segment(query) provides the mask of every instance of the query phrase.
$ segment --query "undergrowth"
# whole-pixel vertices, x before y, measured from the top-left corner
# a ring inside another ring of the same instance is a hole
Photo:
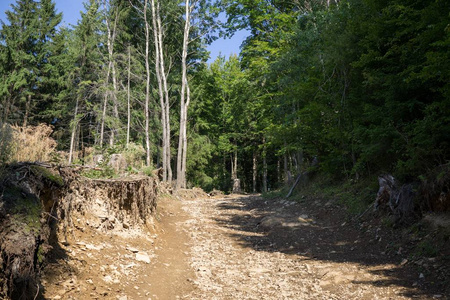
[[[293,194],[289,199],[300,202],[302,202],[306,199],[322,199],[333,200],[346,208],[349,214],[353,215],[357,215],[363,212],[374,202],[378,188],[378,182],[376,177],[368,177],[361,180],[347,180],[338,182],[322,175],[318,175],[313,178],[297,186]],[[285,198],[291,188],[285,186],[283,188],[263,194],[263,197],[267,199]]]
[[[82,175],[88,178],[93,179],[109,179],[116,178],[119,176],[112,167],[108,166],[106,166],[96,169],[88,169],[82,172]]]

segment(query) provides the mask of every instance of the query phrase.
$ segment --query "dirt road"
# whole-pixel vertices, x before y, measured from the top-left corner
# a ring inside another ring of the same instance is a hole
[[[73,241],[60,249],[67,255],[63,269],[60,260],[50,268],[43,282],[46,299],[284,299],[447,299],[443,293],[424,289],[427,278],[415,268],[406,265],[400,249],[391,252],[381,240],[382,236],[378,229],[370,226],[347,224],[340,209],[331,202],[296,203],[280,200],[265,200],[257,196],[235,196],[219,199],[181,200],[165,199],[159,203],[157,221],[150,231],[133,235],[101,234],[88,226],[80,226],[73,234]]]

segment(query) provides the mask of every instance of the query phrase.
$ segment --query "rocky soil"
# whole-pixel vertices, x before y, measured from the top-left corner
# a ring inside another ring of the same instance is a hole
[[[413,262],[401,247],[397,248],[385,240],[389,237],[380,228],[371,223],[346,221],[344,212],[331,202],[309,201],[299,203],[282,200],[267,200],[257,196],[222,196],[218,198],[207,197],[188,200],[165,198],[159,202],[154,222],[145,228],[106,231],[91,226],[89,220],[79,219],[67,243],[60,243],[61,248],[54,252],[54,260],[46,269],[42,287],[45,299],[289,299],[447,299],[446,274],[442,270],[442,264],[435,258],[421,258],[421,266]]]

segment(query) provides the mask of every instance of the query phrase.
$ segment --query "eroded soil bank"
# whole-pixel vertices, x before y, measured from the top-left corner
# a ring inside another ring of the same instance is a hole
[[[43,269],[48,275],[48,263],[54,261],[60,263],[66,261],[74,262],[79,258],[69,256],[71,249],[64,248],[75,242],[79,246],[85,245],[89,251],[98,249],[84,241],[75,240],[77,232],[88,232],[92,230],[104,234],[108,232],[123,233],[132,233],[135,228],[145,228],[152,224],[152,215],[156,206],[158,180],[147,176],[136,176],[111,180],[93,180],[80,176],[79,170],[67,167],[55,167],[45,164],[22,163],[4,168],[0,184],[0,299],[39,299],[45,297],[45,286],[41,281]],[[68,273],[73,272],[76,268],[68,268]],[[66,272],[58,268],[58,272]]]
[[[163,198],[159,201],[154,221],[145,228],[103,232],[86,224],[86,220],[81,219],[68,243],[60,246],[66,257],[57,259],[47,271],[43,283],[45,299],[280,299],[448,299],[448,270],[440,258],[423,257],[418,261],[412,261],[405,248],[398,248],[388,242],[392,237],[373,223],[345,221],[345,212],[331,202],[314,200],[298,203],[281,200],[266,200],[257,196],[230,196],[218,198],[185,199]]]

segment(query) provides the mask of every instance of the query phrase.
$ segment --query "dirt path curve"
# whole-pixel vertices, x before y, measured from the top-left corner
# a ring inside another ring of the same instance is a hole
[[[282,200],[274,201],[266,201],[258,196],[217,199],[206,199],[183,202],[183,208],[192,218],[185,221],[192,237],[191,264],[197,275],[194,283],[197,289],[185,298],[190,299],[408,299],[412,298],[431,299],[434,295],[427,295],[417,288],[419,273],[404,270],[399,263],[393,263],[400,258],[388,259],[379,247],[375,239],[371,241],[359,236],[361,231],[346,225],[344,221],[330,215],[337,210],[329,204],[313,203],[313,209],[306,211],[307,206]],[[435,295],[439,298],[446,297],[442,295]]]
[[[416,270],[402,264],[402,255],[386,255],[386,245],[380,242],[379,232],[374,228],[356,228],[342,219],[345,214],[330,202],[295,203],[282,200],[265,200],[257,196],[229,196],[220,199],[180,200],[165,198],[159,202],[154,226],[148,231],[135,232],[131,230],[104,232],[92,227],[92,220],[78,219],[68,243],[60,243],[59,257],[46,268],[42,283],[45,299],[105,299],[128,300],[140,299],[151,300],[194,299],[210,300],[223,299],[375,299],[447,299],[444,295],[426,293],[422,288],[424,280]]]

